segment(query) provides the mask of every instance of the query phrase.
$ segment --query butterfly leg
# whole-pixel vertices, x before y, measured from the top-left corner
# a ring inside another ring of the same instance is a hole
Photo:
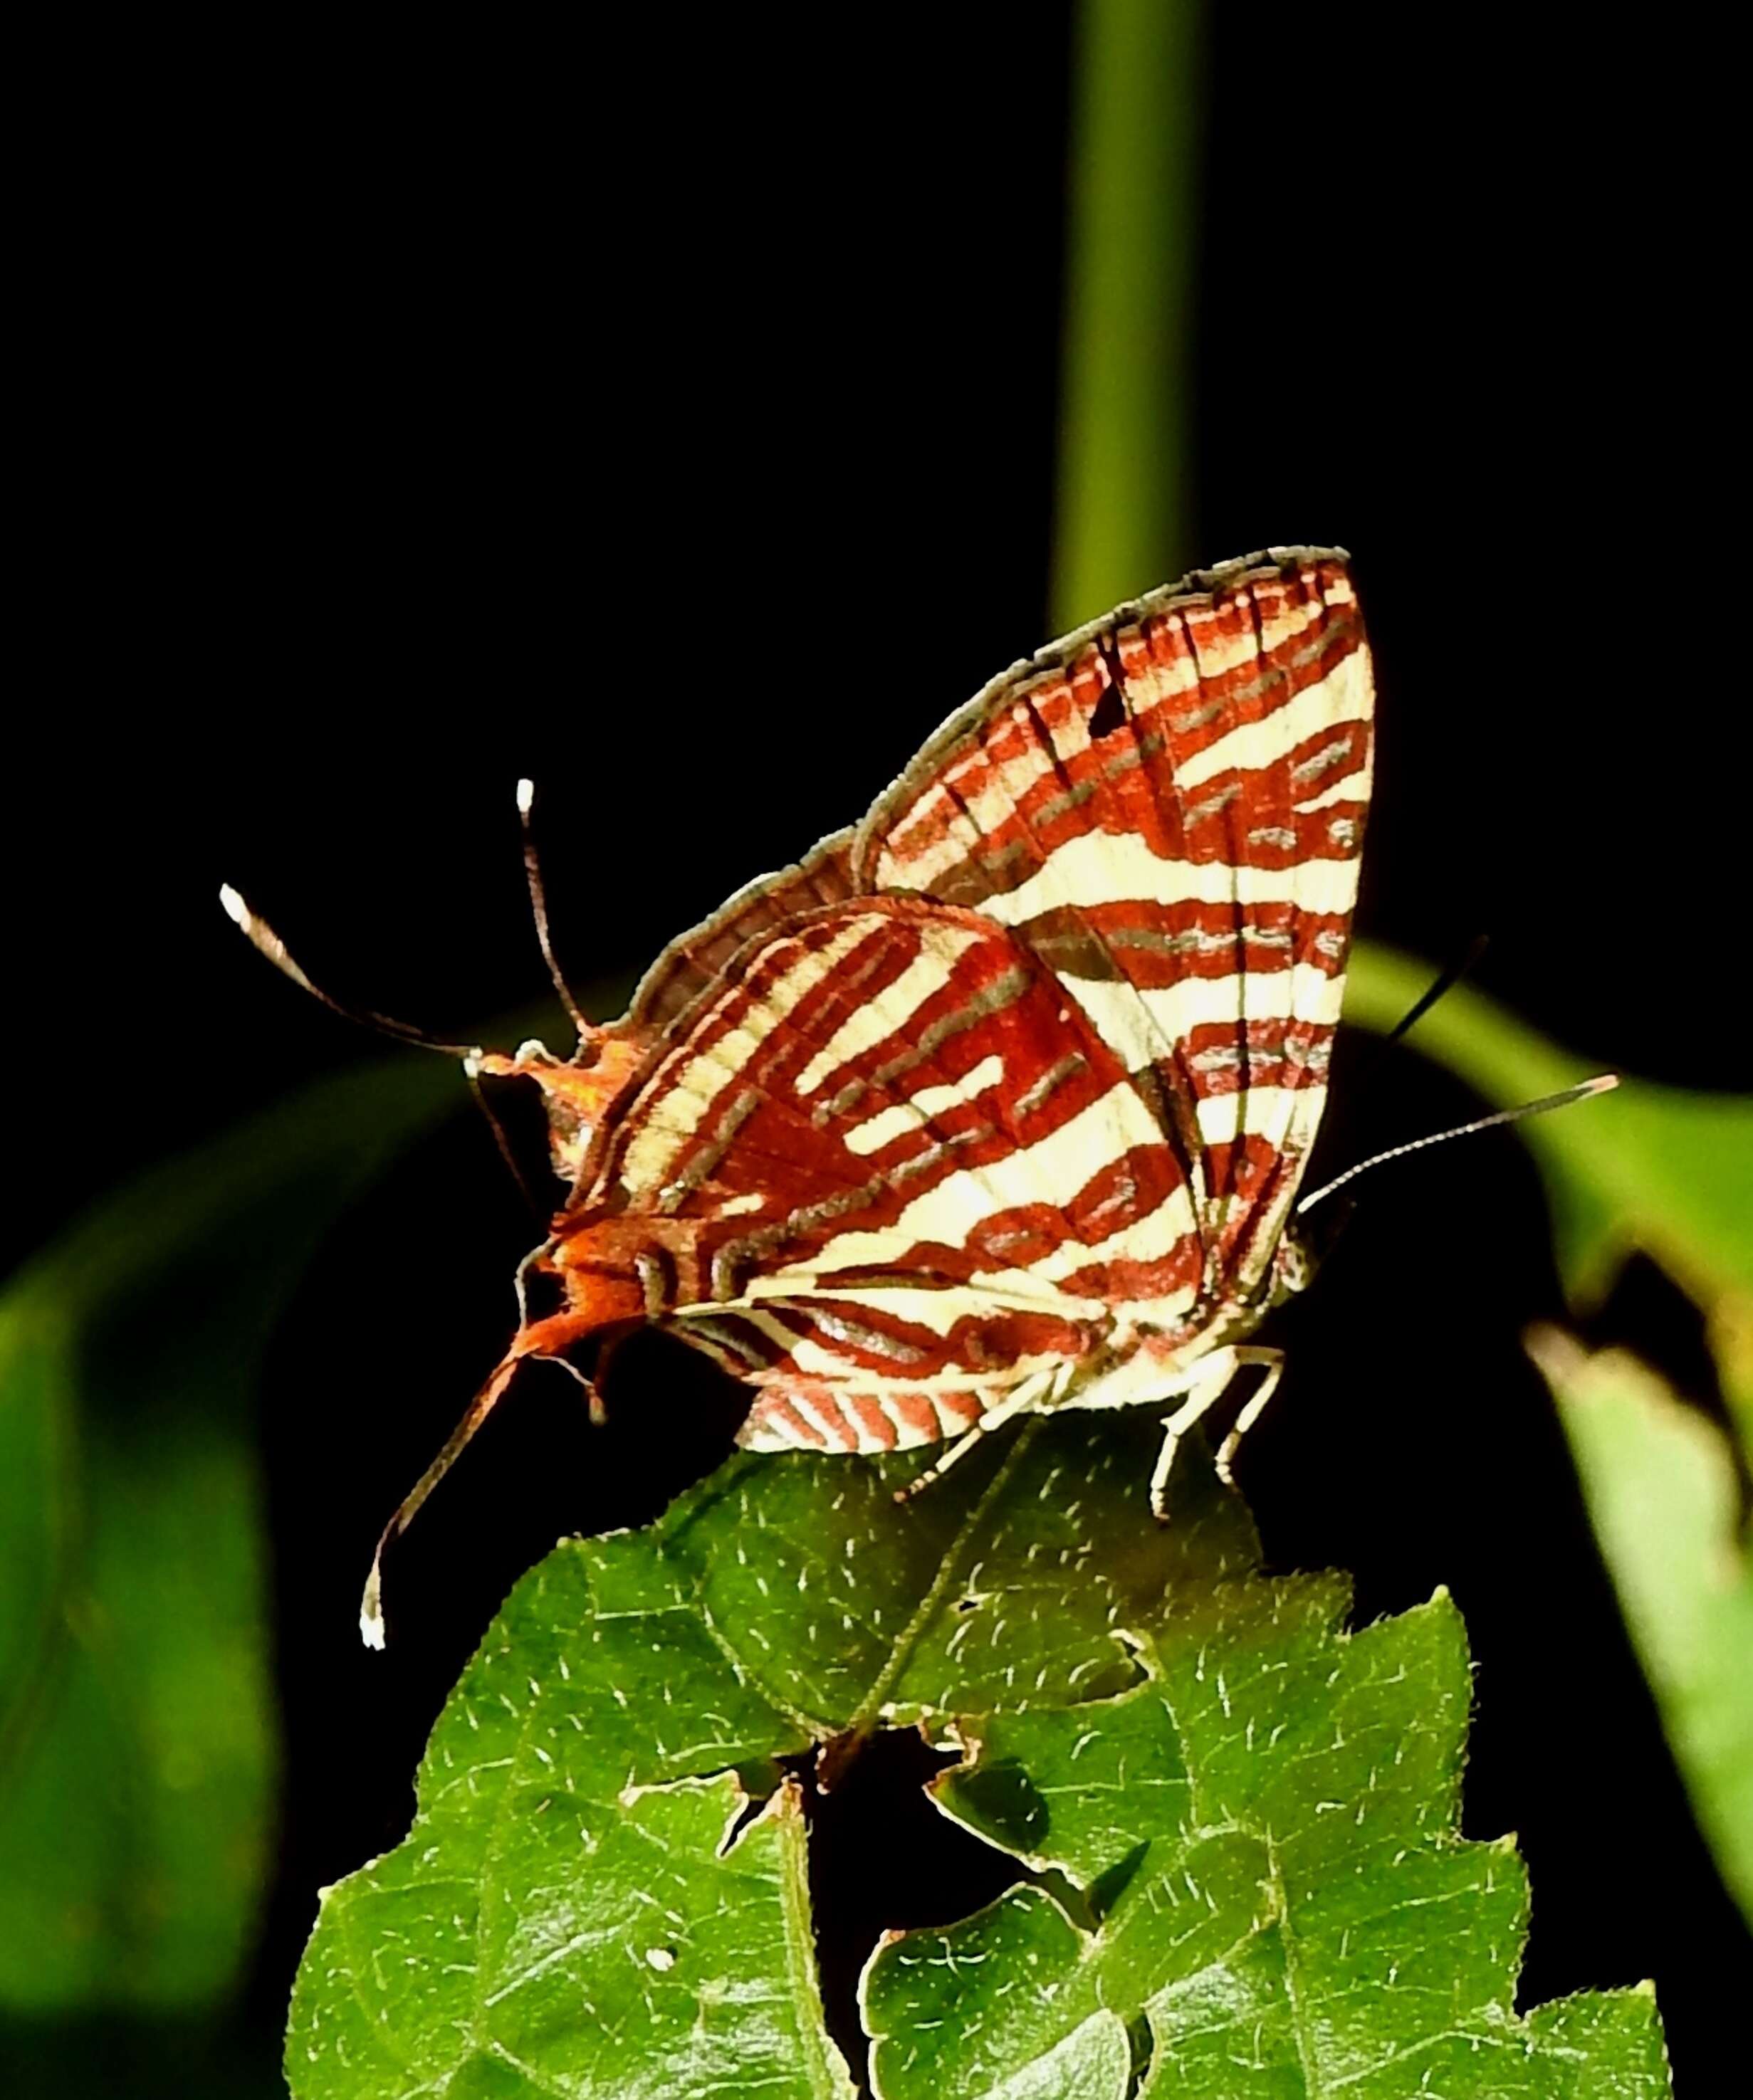
[[[1283,1352],[1268,1348],[1230,1346],[1214,1352],[1187,1372],[1186,1397],[1179,1409],[1164,1421],[1164,1439],[1150,1480],[1150,1497],[1152,1511],[1159,1521],[1167,1521],[1167,1489],[1178,1445],[1186,1434],[1217,1403],[1239,1369],[1247,1365],[1263,1365],[1268,1373],[1259,1391],[1252,1396],[1219,1452],[1215,1467],[1225,1485],[1233,1485],[1229,1466],[1236,1446],[1263,1410],[1278,1382],[1283,1363]]]
[[[1284,1358],[1282,1350],[1264,1347],[1243,1347],[1233,1351],[1238,1365],[1258,1365],[1265,1373],[1255,1392],[1250,1396],[1218,1449],[1214,1463],[1217,1476],[1226,1488],[1235,1489],[1232,1462],[1242,1440],[1265,1410],[1283,1374]]]
[[[939,1479],[983,1439],[1018,1414],[1036,1407],[1050,1390],[1055,1374],[1051,1373],[1022,1381],[1013,1392],[985,1414],[944,1451],[942,1456],[906,1485],[894,1492],[894,1499],[899,1503],[909,1500]]]

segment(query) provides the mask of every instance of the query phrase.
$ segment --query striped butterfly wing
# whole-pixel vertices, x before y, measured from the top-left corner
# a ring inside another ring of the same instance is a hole
[[[1095,1033],[1156,1111],[1186,1172],[1204,1255],[1201,1297],[1214,1308],[1246,1301],[1259,1288],[1290,1208],[1321,1113],[1340,1000],[1371,777],[1373,697],[1370,656],[1345,555],[1335,551],[1279,549],[1188,578],[1066,638],[997,679],[944,726],[858,829],[850,877],[859,889],[920,891],[1004,924],[1049,965]]]
[[[669,943],[637,986],[622,1027],[653,1030],[669,1026],[705,990],[749,941],[771,933],[801,912],[846,898],[853,893],[850,868],[853,832],[850,827],[822,840],[800,863],[745,885],[700,924]]]
[[[1165,1323],[1183,1316],[1196,1295],[1201,1259],[1184,1167],[1111,1047],[1030,946],[981,915],[918,897],[863,897],[807,912],[750,940],[672,1026],[603,1133],[589,1182],[563,1220],[554,1255],[575,1306],[609,1305],[637,1275],[639,1311],[713,1356],[757,1392],[740,1440],[756,1448],[894,1449],[966,1429],[1027,1380],[1065,1378],[1101,1346],[1113,1303],[1151,1307]]]
[[[637,986],[627,1012],[616,1021],[589,1032],[589,1055],[563,1060],[550,1056],[540,1044],[528,1044],[514,1055],[480,1055],[476,1069],[496,1076],[516,1075],[536,1080],[544,1093],[552,1162],[559,1176],[577,1189],[585,1179],[599,1132],[611,1127],[655,1045],[746,944],[810,910],[850,896],[850,827],[821,841],[801,862],[747,885],[697,925],[669,943]]]

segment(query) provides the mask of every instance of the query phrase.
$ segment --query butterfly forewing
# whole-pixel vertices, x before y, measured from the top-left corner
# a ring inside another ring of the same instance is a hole
[[[1008,924],[1050,964],[1111,1048],[1163,1110],[1167,1130],[1186,1159],[1214,1294],[1247,1295],[1269,1255],[1319,1117],[1340,1003],[1370,780],[1373,690],[1361,617],[1342,556],[1292,552],[1230,565],[1125,608],[996,681],[930,743],[859,827],[852,876],[864,887],[921,889]]]

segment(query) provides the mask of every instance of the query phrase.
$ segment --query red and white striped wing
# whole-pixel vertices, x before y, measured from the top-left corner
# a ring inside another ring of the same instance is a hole
[[[966,1428],[1025,1379],[1067,1373],[1098,1349],[1116,1302],[1171,1326],[1194,1305],[1203,1260],[1183,1167],[1119,1057],[1037,954],[1011,933],[977,914],[918,898],[862,898],[806,914],[749,942],[671,1030],[621,1103],[561,1231],[554,1257],[577,1302],[602,1303],[634,1266],[647,1315],[713,1355],[758,1392],[742,1441],[845,1450],[903,1448]]]
[[[933,739],[859,827],[850,875],[858,889],[920,891],[1001,923],[1050,966],[1102,1043],[1163,1112],[1165,1131],[1184,1162],[1207,1260],[1202,1290],[1215,1304],[1250,1297],[1269,1264],[1324,1105],[1328,1057],[1340,1008],[1371,775],[1373,694],[1369,652],[1344,555],[1287,549],[1194,576],[1053,645],[993,682]]]

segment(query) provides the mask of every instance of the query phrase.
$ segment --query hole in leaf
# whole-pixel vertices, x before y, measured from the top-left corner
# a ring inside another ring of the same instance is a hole
[[[803,1772],[810,1836],[810,1879],[827,2025],[856,2074],[863,2071],[867,2044],[858,2016],[857,1979],[884,1930],[951,1923],[986,1905],[1025,1875],[1018,1860],[981,1841],[940,1813],[923,1790],[930,1780],[959,1761],[956,1754],[934,1749],[916,1729],[883,1731],[863,1740],[856,1755],[841,1758],[831,1792],[822,1793],[808,1768]]]
[[[1127,2033],[1132,2058],[1132,2064],[1128,2088],[1128,2100],[1139,2093],[1150,2071],[1154,2054],[1155,2038],[1146,2014],[1141,2012],[1128,2023]]]
[[[783,1778],[781,1761],[764,1759],[736,1768],[736,1777],[746,1797],[727,1825],[717,1849],[717,1856],[722,1859],[729,1855],[750,1824],[763,1812]]]

